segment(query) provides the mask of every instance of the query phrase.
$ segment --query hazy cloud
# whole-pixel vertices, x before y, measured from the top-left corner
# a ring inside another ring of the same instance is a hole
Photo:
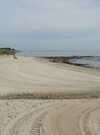
[[[92,31],[99,32],[100,30],[100,8],[99,4],[100,4],[99,0],[0,0],[0,31],[3,32],[24,32],[43,31],[72,31],[70,32],[77,31],[84,31],[88,32]]]

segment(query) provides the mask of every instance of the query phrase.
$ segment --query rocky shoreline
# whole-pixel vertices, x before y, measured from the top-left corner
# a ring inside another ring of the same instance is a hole
[[[40,57],[49,60],[49,62],[53,62],[53,63],[65,63],[65,64],[70,64],[70,65],[81,66],[81,67],[85,67],[85,68],[95,68],[96,69],[95,67],[88,64],[83,63],[81,64],[81,63],[73,62],[74,60],[82,60],[85,59],[85,58],[92,59],[95,58],[95,56],[67,56],[67,57],[64,57],[64,56],[49,56],[49,57]],[[98,69],[98,68],[97,68]]]

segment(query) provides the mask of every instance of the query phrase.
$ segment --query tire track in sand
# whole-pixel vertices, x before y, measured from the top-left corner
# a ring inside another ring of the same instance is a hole
[[[54,134],[58,135],[56,134],[63,135],[68,135],[66,134],[73,135],[97,135],[96,132],[93,131],[93,123],[90,123],[91,117],[90,119],[90,115],[99,109],[100,109],[100,106],[97,106],[97,104],[92,105],[88,104],[87,105],[83,103],[84,104],[76,105],[74,103],[74,106],[71,105],[70,108],[67,106],[65,107],[63,111],[57,114],[57,112],[53,113],[54,114],[48,115],[50,116],[46,118],[44,123],[42,127],[42,135],[49,135],[53,134],[56,135]],[[94,134],[92,133],[96,133]]]
[[[48,101],[44,103],[39,102],[41,103],[37,103],[33,106],[36,108],[31,109],[33,110],[27,113],[21,114],[22,116],[19,117],[21,118],[16,119],[14,123],[12,120],[12,124],[11,122],[6,129],[5,130],[4,135],[13,135],[13,132],[15,135],[18,134],[17,128],[18,129],[19,128],[20,130],[21,126],[26,122],[24,121],[28,121],[28,119],[31,123],[31,120],[33,112],[34,112],[34,113],[39,111],[39,109],[40,111],[42,107],[43,109],[43,107],[48,105],[49,102]],[[28,122],[26,125],[28,126]],[[10,124],[12,126],[9,127]],[[19,123],[21,124],[18,124]]]
[[[40,135],[40,122],[43,118],[48,113],[49,109],[55,107],[56,105],[59,106],[61,105],[59,103],[61,102],[56,101],[58,102],[54,101],[56,102],[48,101],[50,102],[44,103],[38,106],[34,109],[33,110],[33,111],[29,113],[24,115],[25,116],[21,116],[21,118],[16,121],[12,126],[13,127],[9,127],[11,128],[5,131],[7,132],[3,135],[30,135],[28,134],[33,135]]]
[[[54,106],[52,106],[42,113],[41,114],[38,118],[37,116],[37,120],[36,118],[32,125],[31,132],[29,135],[40,135],[41,133],[41,128],[43,124],[43,121],[48,114],[53,110],[51,109],[55,110],[54,109],[58,110],[65,106],[65,104],[60,103],[54,104],[52,105]]]
[[[82,132],[82,135],[96,135],[96,134],[93,128],[92,129],[92,124],[94,123],[89,123],[91,119],[90,115],[91,117],[91,113],[92,114],[100,109],[100,107],[94,107],[96,108],[91,108],[93,109],[89,108],[83,112],[83,114],[80,118],[80,128]]]

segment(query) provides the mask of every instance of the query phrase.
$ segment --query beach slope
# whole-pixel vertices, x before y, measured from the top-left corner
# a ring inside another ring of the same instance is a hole
[[[89,69],[84,68],[61,63],[53,63],[46,61],[48,60],[43,60],[38,58],[26,57],[20,57],[16,60],[9,56],[10,57],[0,57],[0,95],[14,94],[31,93],[60,93],[74,93],[79,94],[84,93],[88,94],[88,92],[93,93],[94,95],[100,91],[100,71]]]

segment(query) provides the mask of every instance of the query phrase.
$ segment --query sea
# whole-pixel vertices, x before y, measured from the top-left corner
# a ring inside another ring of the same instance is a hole
[[[17,55],[20,56],[28,56],[26,57],[35,56],[43,57],[50,56],[56,56],[60,57],[62,56],[66,57],[79,56],[83,56],[81,57],[80,57],[72,59],[73,64],[74,63],[88,65],[88,66],[100,69],[100,46],[99,41],[90,39],[91,40],[84,40],[80,39],[82,40],[70,39],[55,39],[45,38],[47,39],[42,38],[38,39],[39,38],[25,37],[17,37],[9,38],[11,37],[6,38],[4,37],[0,37],[0,47],[9,47],[14,48],[18,50]]]
[[[94,52],[86,52],[85,50],[85,52],[81,50],[82,51],[77,51],[71,50],[73,51],[61,50],[22,50],[24,51],[20,51],[16,54],[19,56],[31,57],[29,56],[34,57],[53,57],[51,56],[56,57],[68,57],[72,58],[70,60],[71,63],[81,65],[82,67],[82,65],[86,67],[91,67],[96,69],[100,69],[100,58],[99,53],[98,51],[98,55],[96,50],[96,52],[92,51]]]

